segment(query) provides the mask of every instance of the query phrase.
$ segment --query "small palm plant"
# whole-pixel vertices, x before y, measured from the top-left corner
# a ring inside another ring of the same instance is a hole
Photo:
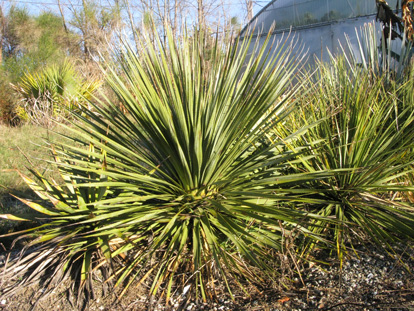
[[[28,116],[34,121],[42,121],[40,117],[46,113],[46,117],[63,117],[68,116],[68,111],[74,111],[79,112],[89,108],[88,102],[91,98],[93,93],[100,87],[101,83],[98,79],[87,80],[81,77],[79,73],[75,70],[75,65],[70,60],[65,60],[60,64],[53,64],[46,67],[39,72],[31,73],[26,73],[20,80],[15,88],[22,98]]]
[[[306,203],[309,190],[301,191],[300,185],[326,174],[316,173],[282,175],[295,155],[284,147],[280,139],[271,144],[265,139],[270,119],[284,120],[295,91],[287,89],[296,64],[289,56],[289,49],[268,45],[269,37],[261,43],[251,44],[251,39],[236,40],[229,46],[216,40],[213,48],[205,49],[203,36],[196,33],[176,43],[169,32],[167,46],[156,40],[155,46],[150,39],[143,42],[141,52],[137,55],[126,42],[120,50],[115,51],[115,62],[106,66],[106,78],[125,110],[120,112],[119,105],[108,100],[100,102],[93,108],[96,113],[86,111],[86,116],[78,115],[78,122],[67,128],[86,140],[73,139],[74,143],[65,145],[61,155],[66,161],[58,165],[65,170],[67,191],[57,187],[45,189],[55,192],[59,198],[46,197],[55,205],[45,212],[49,220],[38,232],[54,240],[58,249],[81,264],[81,280],[102,263],[97,258],[106,258],[110,263],[121,257],[125,260],[121,266],[111,265],[117,284],[127,287],[135,280],[140,284],[149,282],[151,296],[163,291],[168,302],[174,288],[181,289],[188,284],[195,295],[207,300],[215,293],[216,279],[222,280],[230,293],[233,285],[248,282],[258,284],[274,274],[270,266],[272,251],[281,249],[284,235],[293,230],[311,237],[313,233],[306,229],[312,214],[291,208],[291,202]],[[76,197],[67,193],[75,179]],[[95,149],[85,148],[91,143]]]

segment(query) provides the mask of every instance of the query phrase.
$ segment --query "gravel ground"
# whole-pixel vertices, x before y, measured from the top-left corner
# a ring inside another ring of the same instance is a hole
[[[188,297],[181,294],[174,297],[172,305],[165,307],[155,302],[150,303],[143,292],[136,289],[130,290],[121,302],[115,304],[113,297],[101,297],[94,300],[89,307],[90,311],[99,310],[123,311],[142,310],[160,311],[164,310],[179,311],[211,310],[215,311],[224,310],[262,310],[266,311],[307,310],[414,310],[414,251],[408,247],[404,249],[400,247],[399,256],[391,256],[384,251],[372,247],[368,249],[362,246],[358,248],[358,255],[344,262],[342,269],[337,261],[319,254],[319,259],[329,263],[322,266],[305,264],[300,276],[296,275],[287,286],[283,287],[279,282],[271,283],[259,292],[252,289],[250,298],[245,293],[236,291],[234,301],[225,296],[215,302],[205,304],[201,303],[197,304]],[[0,297],[0,311],[30,310],[33,297],[42,288],[30,288],[17,296],[5,299]],[[75,310],[69,303],[64,295],[58,294],[49,297],[36,306],[36,310]]]

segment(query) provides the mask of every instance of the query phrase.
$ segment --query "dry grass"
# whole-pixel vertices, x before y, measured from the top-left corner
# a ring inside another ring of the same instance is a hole
[[[57,176],[57,171],[53,165],[46,162],[51,159],[50,153],[45,146],[45,141],[50,139],[52,141],[58,137],[56,133],[48,129],[32,125],[24,125],[20,127],[10,127],[0,124],[0,214],[5,213],[17,213],[22,212],[27,208],[9,194],[13,194],[25,198],[34,198],[35,196],[19,175],[17,170],[30,176],[29,168],[34,167],[47,176]],[[0,234],[18,228],[21,224],[4,220],[0,220]]]

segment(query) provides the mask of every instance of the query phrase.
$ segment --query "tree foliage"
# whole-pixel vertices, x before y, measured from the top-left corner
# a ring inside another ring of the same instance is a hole
[[[35,17],[30,15],[27,10],[12,6],[7,16],[2,16],[4,25],[2,36],[3,70],[9,74],[11,81],[15,81],[27,71],[33,71],[47,64],[60,62],[71,49],[70,45],[72,37],[65,32],[61,18],[49,12],[45,12]]]

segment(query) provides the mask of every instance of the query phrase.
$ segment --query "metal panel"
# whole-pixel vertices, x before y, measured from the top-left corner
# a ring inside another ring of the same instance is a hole
[[[256,36],[265,36],[270,29],[272,23],[276,22],[276,28],[273,37],[277,39],[281,38],[283,33],[288,33],[291,26],[293,30],[288,44],[296,42],[295,52],[299,54],[302,49],[307,51],[308,60],[308,64],[313,64],[316,57],[324,61],[329,60],[329,51],[333,54],[342,53],[341,44],[345,49],[346,35],[350,38],[351,45],[358,56],[359,51],[356,33],[365,23],[374,22],[375,24],[376,10],[375,0],[275,0],[267,5],[253,20],[257,21],[257,26],[254,32]],[[397,0],[388,0],[389,5],[395,8]],[[377,28],[380,29],[379,24]]]
[[[376,14],[376,0],[287,0],[274,0],[258,13],[246,27],[244,31],[248,28],[253,29],[254,24],[256,26],[255,30],[256,34],[260,31],[268,32],[274,22],[276,25],[276,30],[289,29],[290,27],[299,28],[343,20],[349,18],[359,17]],[[395,8],[398,0],[388,0],[390,7]]]

